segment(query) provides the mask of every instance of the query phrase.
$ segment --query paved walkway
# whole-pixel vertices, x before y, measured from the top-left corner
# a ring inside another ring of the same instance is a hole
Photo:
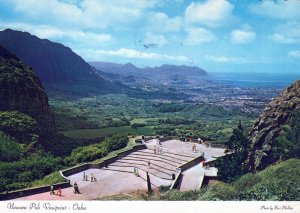
[[[147,142],[147,149],[136,151],[120,159],[113,163],[109,164],[107,168],[95,169],[89,169],[67,177],[70,181],[72,185],[76,182],[78,185],[81,194],[74,194],[72,187],[61,190],[63,196],[50,196],[49,192],[18,198],[18,200],[90,200],[107,197],[120,194],[147,190],[146,173],[148,171],[151,180],[152,188],[155,189],[161,186],[169,186],[173,183],[172,175],[176,174],[176,167],[191,160],[200,155],[203,151],[207,160],[224,155],[224,149],[214,148],[209,148],[200,144],[196,144],[197,152],[192,152],[192,147],[195,143],[185,143],[177,140],[173,140],[162,142],[162,154],[155,154],[153,150],[154,146],[158,147],[155,140]],[[201,176],[203,178],[203,169],[198,165],[183,172],[183,178],[180,186],[180,190],[192,190],[199,189]],[[139,171],[140,176],[135,176],[132,171],[135,166]],[[90,182],[91,173],[95,176],[97,180],[96,182]],[[88,181],[83,181],[83,172],[89,176]],[[150,166],[149,168],[148,162],[150,162]]]

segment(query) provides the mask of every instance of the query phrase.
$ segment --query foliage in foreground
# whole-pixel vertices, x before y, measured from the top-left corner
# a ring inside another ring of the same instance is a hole
[[[256,174],[249,173],[242,176],[237,180],[231,183],[218,182],[198,191],[181,192],[177,190],[173,190],[162,193],[157,197],[152,198],[156,200],[253,200],[264,201],[268,200],[277,201],[291,201],[300,200],[300,183],[299,179],[300,173],[300,159],[289,159],[289,160],[270,166],[264,170]]]
[[[246,160],[248,152],[249,141],[245,135],[244,130],[240,123],[239,124],[236,129],[234,129],[232,134],[227,143],[228,149],[227,151],[231,152],[231,153],[221,158],[217,159],[216,164],[217,169],[218,167],[219,173],[218,171],[218,176],[222,181],[227,182],[231,182],[238,179],[239,177],[245,173],[243,166],[243,162]]]
[[[291,158],[300,158],[300,111],[297,111],[292,114],[292,118],[290,122],[286,125],[282,127],[283,131],[279,137],[277,138],[277,142],[273,148],[273,155],[276,160],[280,159],[281,160],[285,160]]]
[[[25,188],[31,185],[32,181],[40,179],[49,174],[62,168],[62,162],[61,158],[53,157],[53,156],[40,153],[36,153],[25,159],[19,161],[13,162],[0,162],[0,192],[7,191],[17,190],[18,189]]]

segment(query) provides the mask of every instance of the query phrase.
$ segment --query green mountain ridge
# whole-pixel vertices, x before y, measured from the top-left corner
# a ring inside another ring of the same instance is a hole
[[[0,130],[13,137],[19,140],[20,143],[28,144],[33,141],[37,140],[43,145],[46,150],[52,150],[53,144],[57,142],[57,132],[52,111],[48,103],[48,98],[38,77],[32,69],[23,63],[15,56],[11,54],[2,47],[0,46],[0,101]],[[28,138],[33,136],[38,138]]]
[[[71,95],[101,94],[112,93],[122,93],[130,89],[118,82],[112,82],[104,79],[94,72],[96,71],[78,55],[69,48],[61,44],[52,42],[46,39],[41,39],[26,32],[16,31],[7,29],[0,32],[0,44],[11,53],[14,54],[24,62],[33,68],[33,69],[40,78],[47,91],[51,91],[51,95],[56,92]]]

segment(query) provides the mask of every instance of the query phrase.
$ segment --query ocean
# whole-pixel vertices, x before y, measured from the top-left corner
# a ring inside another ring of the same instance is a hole
[[[238,73],[209,73],[208,79],[214,82],[232,86],[245,87],[253,87],[274,88],[280,88],[285,87],[297,80],[300,80],[300,73],[245,73],[242,72]]]

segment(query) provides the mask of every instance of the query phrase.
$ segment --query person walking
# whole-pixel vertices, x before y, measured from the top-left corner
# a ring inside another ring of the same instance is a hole
[[[149,160],[148,163],[148,168],[151,168],[151,164]]]

